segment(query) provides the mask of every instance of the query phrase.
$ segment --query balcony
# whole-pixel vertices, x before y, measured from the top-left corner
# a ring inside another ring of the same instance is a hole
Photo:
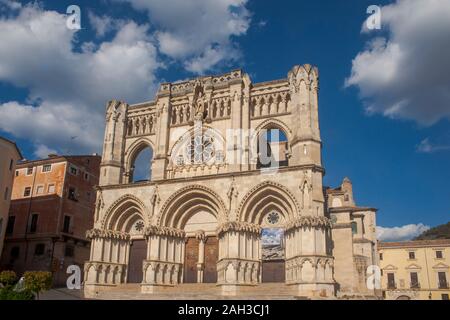
[[[445,281],[439,281],[438,286],[439,289],[449,289],[449,283]]]

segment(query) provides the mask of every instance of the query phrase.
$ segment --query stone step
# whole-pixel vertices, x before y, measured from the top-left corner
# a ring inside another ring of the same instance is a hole
[[[191,284],[182,284],[172,287],[159,287],[158,292],[151,294],[146,294],[140,293],[140,284],[125,284],[112,288],[108,291],[100,292],[96,298],[99,299],[122,300],[153,300],[157,299],[170,300],[228,300],[232,299],[245,300],[262,300],[271,299],[275,300],[307,299],[306,297],[298,297],[295,293],[295,289],[283,283],[265,283],[254,286],[243,286],[239,288],[238,296],[223,296],[221,293],[221,287],[214,284],[205,284],[193,283]]]

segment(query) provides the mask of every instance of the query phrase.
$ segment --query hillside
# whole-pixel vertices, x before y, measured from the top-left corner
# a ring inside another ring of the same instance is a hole
[[[446,224],[439,225],[428,230],[424,232],[413,240],[423,240],[444,239],[450,239],[450,222]]]

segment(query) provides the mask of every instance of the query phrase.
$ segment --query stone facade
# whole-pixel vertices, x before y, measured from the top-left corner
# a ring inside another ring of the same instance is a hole
[[[257,286],[262,280],[261,230],[265,228],[277,228],[283,230],[285,251],[283,276],[284,282],[295,288],[298,295],[334,296],[338,287],[356,291],[362,286],[356,282],[356,269],[348,270],[348,265],[356,265],[358,256],[351,253],[360,245],[344,225],[337,237],[346,243],[341,246],[334,241],[328,200],[330,196],[322,184],[324,172],[321,159],[321,142],[318,115],[318,69],[309,65],[293,67],[286,79],[253,84],[248,75],[239,70],[217,76],[208,76],[181,82],[161,84],[154,101],[131,105],[114,99],[107,104],[105,137],[93,229],[86,234],[92,240],[90,260],[85,264],[85,295],[94,296],[95,292],[135,280],[135,272],[129,274],[137,262],[143,274],[138,277],[142,292],[152,293],[164,286],[175,286],[185,282],[216,282],[227,296],[237,294],[243,286]],[[133,182],[136,157],[147,146],[153,150],[150,181]],[[357,220],[368,214],[366,234],[374,232],[375,222],[374,211],[348,208],[349,214],[336,214],[348,226],[351,218]],[[372,243],[367,249],[373,250],[374,233],[363,239]],[[333,247],[342,254],[337,268]],[[146,243],[144,253],[138,253],[136,243]],[[276,133],[278,138],[261,139]]]

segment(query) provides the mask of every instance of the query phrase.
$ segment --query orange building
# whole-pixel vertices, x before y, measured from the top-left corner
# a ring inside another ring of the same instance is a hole
[[[94,188],[98,183],[100,156],[65,156],[49,155],[48,159],[21,162],[16,167],[4,248],[0,263],[1,269],[15,270],[20,276],[24,271],[37,270],[46,270],[54,272],[54,285],[64,285],[67,278],[66,270],[68,266],[74,264],[82,267],[85,261],[89,259],[89,242],[85,237],[86,230],[93,227],[93,214],[95,206],[95,193]]]

